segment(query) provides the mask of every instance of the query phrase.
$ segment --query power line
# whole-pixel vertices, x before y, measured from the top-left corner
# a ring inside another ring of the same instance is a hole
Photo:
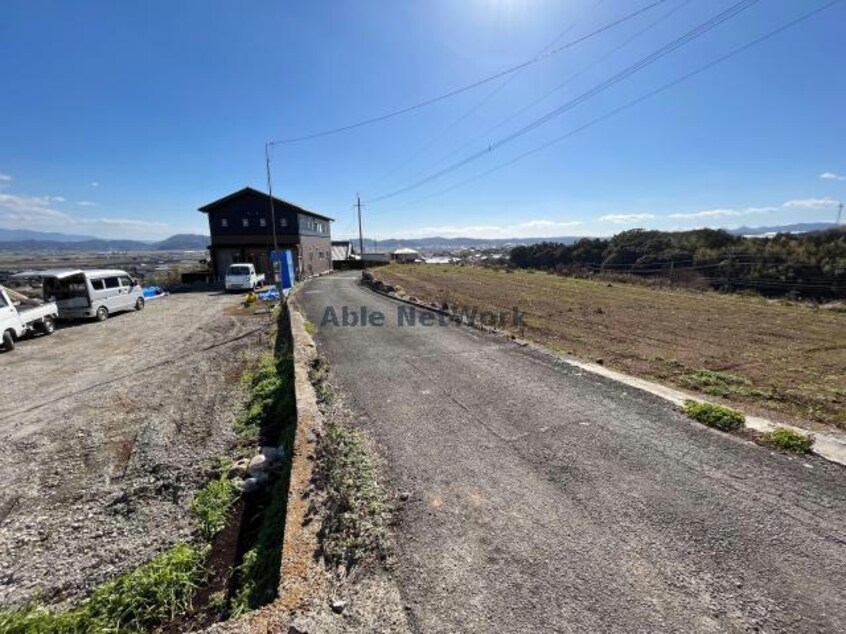
[[[760,0],[741,0],[685,34],[624,69],[600,84],[492,144],[486,149],[476,152],[426,177],[408,185],[366,201],[372,203],[394,197],[428,183],[480,158],[509,143],[607,90],[648,66],[656,62],[727,21],[756,4]]]
[[[491,127],[481,134],[476,136],[455,149],[447,153],[437,160],[434,165],[439,165],[449,158],[458,154],[467,148],[474,145],[481,139],[501,128],[532,108],[546,100],[551,96],[571,83],[580,76],[591,70],[636,39],[688,5],[694,0],[682,0],[684,1],[641,29],[599,58],[568,77],[555,87]]]
[[[684,82],[756,46],[790,28],[830,8],[841,0],[831,0],[831,1],[790,21],[758,38],[723,55],[657,88],[555,138],[500,164],[469,177],[452,185],[400,206],[400,210],[415,205],[433,198],[441,196],[505,168],[523,159],[540,152],[625,111]]]
[[[277,145],[295,143],[337,134],[390,119],[428,106],[453,97],[521,70],[529,66],[544,60],[628,21],[667,1],[668,0],[655,0],[654,2],[623,17],[609,23],[583,36],[495,74],[441,95],[398,110],[350,124],[301,136],[285,138],[271,141],[270,145]]]
[[[377,181],[378,187],[391,176],[397,173],[423,154],[451,130],[478,111],[490,101],[520,75],[525,67],[508,76],[504,81],[495,87],[477,103],[444,128],[424,145],[404,161],[393,167]],[[577,25],[579,16],[564,29],[560,32],[546,45],[535,56],[541,56],[551,49]],[[597,9],[605,0],[599,0],[592,6],[592,10]]]

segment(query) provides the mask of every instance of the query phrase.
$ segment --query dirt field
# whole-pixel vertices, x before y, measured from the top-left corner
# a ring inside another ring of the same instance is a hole
[[[13,353],[0,354],[0,475],[0,605],[9,606],[38,595],[50,603],[79,598],[94,586],[145,561],[168,546],[189,536],[194,527],[188,505],[213,457],[225,451],[234,441],[231,424],[239,399],[238,380],[245,362],[268,344],[269,316],[241,316],[236,308],[239,297],[216,294],[184,294],[150,302],[144,311],[115,315],[104,323],[83,322],[59,329],[54,335],[21,342]]]
[[[589,281],[523,271],[510,273],[477,267],[433,265],[393,265],[375,270],[377,277],[415,297],[456,307],[471,306],[481,311],[509,311],[515,306],[525,313],[523,336],[557,350],[595,361],[600,360],[610,367],[704,393],[738,405],[748,411],[818,429],[835,427],[846,431],[846,313],[736,295],[653,289],[632,285]]]

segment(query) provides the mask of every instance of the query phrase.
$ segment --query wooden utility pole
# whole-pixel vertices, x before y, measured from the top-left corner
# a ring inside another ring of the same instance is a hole
[[[364,255],[363,238],[362,224],[361,213],[361,206],[360,197],[357,193],[357,201],[356,206],[358,214],[359,235],[360,251],[360,257]]]
[[[837,217],[836,224],[838,227],[841,223],[841,219],[844,206],[844,202],[840,202],[838,208],[838,212]]]

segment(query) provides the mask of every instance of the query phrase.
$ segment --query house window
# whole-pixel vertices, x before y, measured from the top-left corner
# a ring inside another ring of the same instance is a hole
[[[281,218],[280,219],[279,223],[282,228],[287,227],[287,218],[283,218],[285,217]]]
[[[264,218],[260,218],[259,221],[260,226],[262,227],[266,227],[266,219]]]
[[[319,253],[318,251],[318,256],[320,260],[324,260],[325,259],[325,255],[324,252],[320,251]]]
[[[247,218],[243,218],[242,221],[242,226],[245,228],[249,226],[249,221]]]
[[[228,219],[226,218],[222,218],[221,221],[221,227],[226,228],[228,227]]]

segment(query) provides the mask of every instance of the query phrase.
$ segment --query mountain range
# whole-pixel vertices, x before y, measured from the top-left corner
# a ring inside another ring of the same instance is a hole
[[[157,242],[97,238],[93,236],[0,228],[0,251],[132,251],[169,250],[176,251],[205,250],[210,240],[208,236],[193,234],[178,234]],[[370,239],[363,240],[367,251],[381,251],[405,247],[437,251],[465,248],[501,248],[519,245],[528,245],[544,242],[574,243],[585,236],[569,236],[526,238],[485,238],[432,236],[423,238],[405,239],[394,238],[377,241]],[[778,233],[801,233],[824,230],[836,227],[834,222],[814,222],[762,227],[743,227],[727,230],[734,235],[755,236],[772,235]],[[353,245],[358,248],[358,240],[352,240]]]
[[[205,250],[209,243],[209,237],[195,234],[178,234],[161,241],[152,242],[118,239],[101,239],[93,236],[0,228],[0,251],[131,251],[170,250],[174,251]]]
[[[460,237],[451,238],[437,236],[424,238],[406,239],[387,239],[376,241],[369,239],[364,239],[364,246],[367,251],[384,251],[404,247],[429,250],[446,250],[464,248],[500,248],[519,245],[529,245],[545,242],[572,244],[587,236],[569,236],[522,238],[482,238]],[[773,235],[779,233],[804,233],[835,228],[837,224],[828,222],[815,222],[773,226],[754,227],[742,227],[726,230],[731,234],[739,236],[760,236]],[[358,240],[351,239],[353,245],[357,250],[359,245]]]

